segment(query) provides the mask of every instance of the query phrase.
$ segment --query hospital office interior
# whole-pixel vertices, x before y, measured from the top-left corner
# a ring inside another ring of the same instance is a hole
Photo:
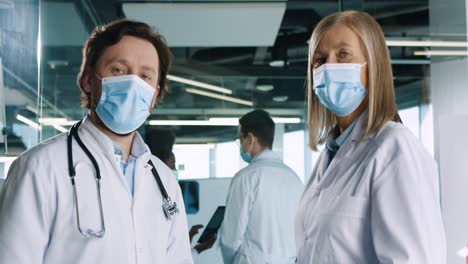
[[[269,112],[276,123],[273,149],[305,184],[320,153],[308,149],[306,80],[308,57],[308,41],[315,26],[323,17],[340,10],[360,10],[370,13],[382,26],[391,56],[396,99],[402,121],[421,142],[437,162],[440,176],[441,203],[447,239],[447,263],[465,263],[468,239],[468,151],[468,26],[468,0],[242,0],[192,1],[72,0],[0,0],[0,132],[0,186],[6,177],[10,165],[17,156],[41,142],[66,131],[87,113],[79,107],[80,92],[75,82],[82,58],[81,50],[90,33],[95,27],[119,18],[127,18],[142,21],[156,28],[165,38],[174,56],[174,62],[169,74],[170,93],[155,108],[146,122],[139,130],[143,135],[152,128],[169,127],[176,135],[174,150],[179,182],[193,186],[192,194],[195,201],[187,211],[189,225],[207,224],[215,209],[225,201],[230,182],[234,174],[247,165],[239,154],[239,145],[235,141],[238,131],[238,118],[254,109],[263,109]],[[217,244],[200,256],[200,263],[222,263]]]

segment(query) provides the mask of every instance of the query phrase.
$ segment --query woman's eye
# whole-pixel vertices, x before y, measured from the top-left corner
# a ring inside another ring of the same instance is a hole
[[[317,58],[314,60],[314,64],[313,67],[316,68],[317,68],[324,64],[326,60],[323,58]]]
[[[344,58],[348,57],[350,54],[348,52],[344,51],[340,51],[339,53],[339,57],[343,59]]]

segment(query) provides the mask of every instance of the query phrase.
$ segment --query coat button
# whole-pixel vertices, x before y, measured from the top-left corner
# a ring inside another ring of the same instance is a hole
[[[315,196],[321,195],[320,194],[321,190],[321,186],[320,185],[316,187]]]

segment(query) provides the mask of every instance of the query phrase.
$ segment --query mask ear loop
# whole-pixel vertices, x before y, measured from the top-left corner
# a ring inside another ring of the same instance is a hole
[[[254,142],[255,138],[254,140],[254,135],[251,133],[250,143],[248,148],[246,152],[249,153],[250,153],[250,150],[253,146]],[[247,135],[246,139],[248,137]]]
[[[100,80],[102,81],[102,78],[96,73],[95,72],[96,77]]]
[[[362,64],[361,63],[361,68],[367,64],[369,63],[367,61],[365,62]]]

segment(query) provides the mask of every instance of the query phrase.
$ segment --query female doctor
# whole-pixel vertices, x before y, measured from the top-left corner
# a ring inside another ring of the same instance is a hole
[[[309,138],[311,149],[317,150],[318,145],[325,144],[326,148],[322,152],[302,197],[296,219],[296,239],[298,250],[298,263],[356,263],[441,264],[446,262],[445,238],[441,214],[438,176],[436,163],[409,130],[399,123],[395,98],[390,60],[383,33],[377,22],[367,13],[348,11],[329,15],[318,24],[311,37],[309,52],[308,88]]]
[[[0,195],[0,263],[23,264],[54,264],[63,263],[86,264],[92,263],[115,264],[152,264],[157,263],[192,264],[185,211],[179,186],[170,169],[150,153],[149,149],[135,130],[145,122],[158,97],[166,92],[166,77],[171,59],[170,52],[161,36],[153,31],[147,24],[126,20],[120,20],[96,29],[87,42],[83,50],[83,62],[78,79],[82,94],[82,105],[89,110],[89,114],[68,132],[40,144],[18,157],[11,167],[5,184]]]

